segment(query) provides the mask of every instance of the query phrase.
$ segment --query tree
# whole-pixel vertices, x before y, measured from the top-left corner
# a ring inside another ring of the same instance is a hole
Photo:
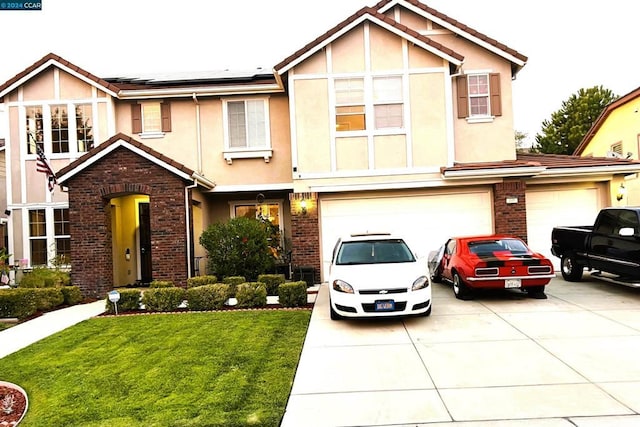
[[[527,133],[516,130],[514,134],[516,149],[517,152],[521,152],[526,151],[527,148],[525,144],[526,144],[526,139],[528,135]]]
[[[567,100],[562,102],[562,107],[551,115],[551,119],[542,121],[542,134],[536,134],[534,144],[532,148],[532,152],[555,154],[572,154],[590,128],[608,104],[618,98],[612,91],[601,86],[595,86],[587,89],[581,89]]]

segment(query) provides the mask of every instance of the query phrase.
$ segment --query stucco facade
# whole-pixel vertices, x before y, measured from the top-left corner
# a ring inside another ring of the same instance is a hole
[[[326,263],[338,233],[396,228],[418,240],[422,254],[438,247],[444,236],[458,232],[509,233],[528,239],[533,232],[544,236],[551,225],[543,209],[555,188],[564,192],[566,200],[587,200],[593,210],[608,202],[622,176],[637,171],[640,163],[622,159],[585,159],[517,155],[515,150],[512,102],[514,77],[529,59],[523,54],[414,0],[383,0],[373,8],[363,8],[268,70],[258,69],[236,73],[227,70],[204,75],[99,77],[54,54],[47,55],[0,86],[6,129],[6,206],[11,213],[8,230],[9,251],[27,266],[47,264],[62,254],[69,262],[73,280],[87,295],[101,295],[113,287],[169,279],[182,286],[190,276],[207,273],[206,252],[198,243],[199,236],[210,224],[238,216],[265,216],[282,230],[286,269],[311,268],[314,282],[324,280]],[[58,177],[58,186],[50,193],[44,175],[37,170],[37,143]],[[555,209],[572,210],[576,206],[556,202]]]

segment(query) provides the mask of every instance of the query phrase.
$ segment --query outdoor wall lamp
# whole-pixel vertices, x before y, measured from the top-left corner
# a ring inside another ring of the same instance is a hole
[[[302,214],[305,215],[307,214],[307,206],[306,199],[302,199],[300,203],[301,211]]]
[[[626,194],[626,188],[625,188],[623,183],[621,183],[617,193],[616,199],[619,201],[621,201],[624,197]]]
[[[130,249],[128,247],[125,252],[125,259],[126,261],[130,261],[131,257]]]

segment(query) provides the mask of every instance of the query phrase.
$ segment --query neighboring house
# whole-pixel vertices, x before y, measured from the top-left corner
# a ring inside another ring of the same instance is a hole
[[[71,261],[73,283],[80,285],[86,294],[101,295],[115,286],[160,279],[184,285],[188,277],[205,272],[196,260],[207,255],[197,240],[207,225],[237,216],[266,216],[282,229],[294,265],[312,268],[316,281],[323,280],[336,237],[350,232],[383,231],[403,233],[422,256],[435,249],[451,234],[512,233],[527,239],[533,248],[548,254],[551,227],[564,223],[590,222],[600,208],[612,204],[621,176],[640,171],[640,162],[623,159],[515,154],[511,84],[528,58],[503,44],[414,0],[384,0],[351,16],[276,65],[273,70],[100,78],[51,53],[0,86],[7,122],[7,198],[10,211],[9,241],[11,253],[33,265],[50,263],[54,256]],[[41,147],[57,175],[59,187],[51,194],[43,175],[36,170],[37,146]]]
[[[603,111],[594,123],[574,152],[574,155],[586,157],[602,157],[632,159],[640,160],[640,87],[609,104]],[[640,206],[640,181],[637,173],[632,173],[624,177],[620,183],[617,191],[616,204],[626,206]]]

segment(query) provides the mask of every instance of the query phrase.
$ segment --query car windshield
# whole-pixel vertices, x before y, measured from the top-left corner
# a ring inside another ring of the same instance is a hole
[[[468,243],[469,251],[475,254],[482,255],[489,255],[495,252],[502,252],[507,251],[513,254],[525,254],[529,252],[527,246],[521,241],[517,239],[494,239],[490,240],[474,241]]]
[[[394,263],[415,262],[415,258],[406,244],[402,239],[381,240],[343,242],[336,257],[336,264],[340,265]]]

